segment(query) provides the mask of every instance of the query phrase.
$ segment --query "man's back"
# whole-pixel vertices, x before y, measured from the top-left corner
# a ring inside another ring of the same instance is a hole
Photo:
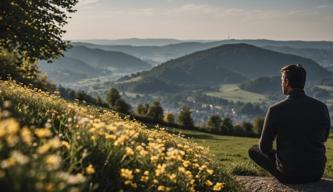
[[[327,139],[330,127],[330,119],[326,105],[319,101],[305,95],[302,90],[294,90],[288,97],[288,98],[273,106],[269,110],[269,124],[266,131],[269,134],[275,134],[277,141],[277,169],[288,175],[295,176],[301,176],[321,174],[324,170],[326,160],[324,143]],[[262,138],[260,147],[265,150],[267,143],[269,146],[271,141],[264,141],[265,138]]]
[[[281,90],[284,95],[289,95],[288,98],[270,107],[267,112],[262,131],[259,145],[253,145],[249,150],[249,157],[258,165],[268,171],[281,182],[286,183],[305,183],[317,181],[322,177],[325,167],[326,162],[324,142],[327,140],[330,129],[330,119],[327,107],[324,103],[305,95],[304,90],[306,78],[306,71],[300,64],[294,64],[281,67]],[[276,150],[273,149],[273,140],[277,140]]]

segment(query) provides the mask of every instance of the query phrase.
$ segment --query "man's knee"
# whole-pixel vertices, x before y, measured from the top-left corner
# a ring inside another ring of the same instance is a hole
[[[251,159],[253,159],[255,157],[255,153],[256,154],[260,151],[259,148],[258,144],[253,145],[248,151],[248,154]]]

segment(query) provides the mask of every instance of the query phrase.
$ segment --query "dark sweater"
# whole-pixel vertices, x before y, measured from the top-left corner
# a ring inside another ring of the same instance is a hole
[[[269,155],[273,153],[272,145],[275,138],[277,139],[276,160],[276,165],[278,170],[287,175],[294,176],[303,176],[318,175],[322,174],[325,168],[326,159],[325,154],[326,149],[324,144],[328,137],[330,129],[330,119],[328,110],[325,104],[313,98],[306,96],[303,90],[295,89],[289,95],[286,99],[270,107],[267,112],[259,145],[262,152]]]

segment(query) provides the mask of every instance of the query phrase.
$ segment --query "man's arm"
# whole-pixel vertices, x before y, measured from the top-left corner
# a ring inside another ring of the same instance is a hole
[[[325,132],[326,130],[324,138],[324,141],[325,143],[329,135],[331,127],[330,118],[329,112],[326,105],[325,104],[324,113],[325,121],[323,126],[325,127]]]
[[[273,116],[273,113],[271,108],[269,108],[266,114],[266,115],[261,136],[259,143],[259,145],[260,151],[268,155],[273,153],[273,142],[277,134],[277,132],[276,128],[274,124],[274,119],[272,118],[277,118]]]

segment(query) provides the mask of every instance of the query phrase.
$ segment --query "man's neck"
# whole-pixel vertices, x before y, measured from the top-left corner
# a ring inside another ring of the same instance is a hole
[[[304,90],[300,88],[291,88],[288,90],[288,94],[286,94],[290,96],[295,95],[304,94]]]

